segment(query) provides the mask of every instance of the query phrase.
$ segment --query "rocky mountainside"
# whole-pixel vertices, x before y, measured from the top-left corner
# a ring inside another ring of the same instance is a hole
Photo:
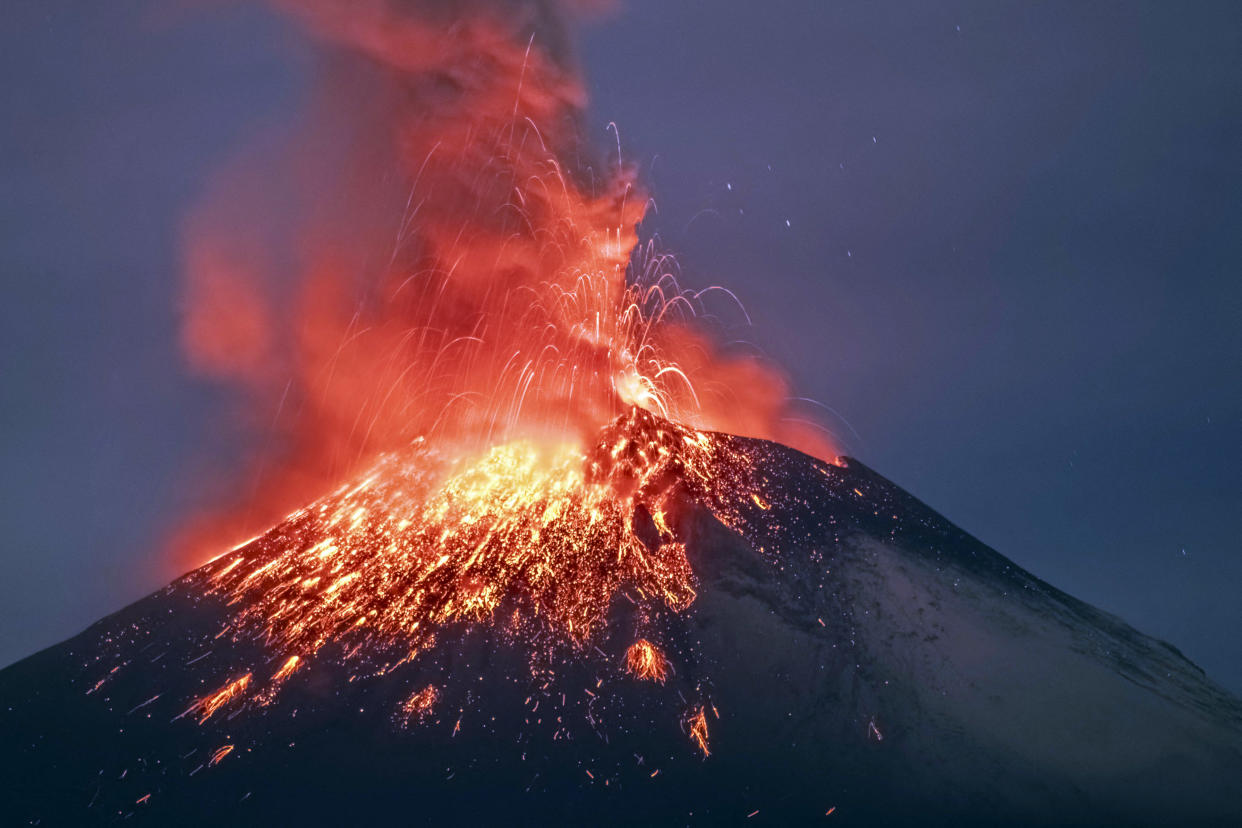
[[[690,606],[652,610],[634,588],[621,589],[607,607],[606,621],[583,642],[545,634],[535,648],[494,624],[451,619],[414,653],[332,637],[302,666],[261,635],[237,635],[239,593],[211,589],[231,563],[237,573],[279,555],[260,540],[207,565],[60,644],[0,671],[0,821],[5,824],[322,825],[634,824],[1091,825],[1242,824],[1242,705],[1174,649],[1034,578],[856,460],[829,465],[775,444],[711,434],[720,452],[692,475],[673,463],[628,494],[634,534],[652,549],[679,543],[694,574]],[[638,676],[626,661],[638,631],[659,650],[667,668],[663,682]],[[660,489],[660,512],[645,505],[653,487]]]

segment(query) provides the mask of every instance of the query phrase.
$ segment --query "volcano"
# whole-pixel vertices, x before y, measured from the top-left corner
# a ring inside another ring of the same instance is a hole
[[[1173,648],[1055,589],[999,555],[857,460],[826,463],[775,443],[681,428],[637,409],[610,425],[583,456],[526,465],[521,451],[443,475],[414,512],[398,504],[435,458],[387,459],[367,476],[293,515],[266,533],[59,644],[0,671],[4,823],[212,825],[746,824],[963,825],[1239,824],[1242,820],[1242,704]],[[597,494],[567,502],[552,495],[565,468],[573,484]],[[455,513],[486,494],[491,510]]]

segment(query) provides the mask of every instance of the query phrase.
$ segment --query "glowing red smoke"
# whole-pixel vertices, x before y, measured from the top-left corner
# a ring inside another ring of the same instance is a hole
[[[754,359],[725,358],[692,320],[693,306],[659,270],[635,273],[631,261],[647,199],[627,167],[602,162],[582,136],[583,89],[570,59],[565,19],[593,4],[424,0],[272,0],[322,44],[314,95],[304,117],[238,154],[218,175],[186,225],[184,347],[193,368],[240,389],[244,422],[266,438],[250,475],[256,484],[237,493],[246,508],[208,517],[209,534],[194,530],[190,552],[251,533],[333,485],[375,455],[424,435],[458,451],[519,436],[579,438],[635,403],[699,427],[772,438],[828,458],[834,453],[815,429],[789,424],[784,379]]]

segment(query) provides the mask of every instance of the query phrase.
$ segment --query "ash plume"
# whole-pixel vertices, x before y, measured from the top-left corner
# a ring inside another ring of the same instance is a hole
[[[423,435],[456,452],[476,451],[517,436],[580,441],[633,404],[697,427],[775,439],[828,459],[836,454],[821,432],[789,417],[787,384],[778,371],[754,358],[727,355],[695,319],[696,298],[675,283],[667,260],[637,233],[649,200],[632,167],[593,148],[583,124],[586,95],[571,50],[572,25],[604,7],[605,3],[272,0],[317,42],[319,55],[312,91],[302,116],[240,149],[218,172],[185,224],[183,348],[193,370],[236,389],[241,426],[261,444],[236,501],[198,519],[177,542],[188,559],[254,532],[355,473],[376,456]]]

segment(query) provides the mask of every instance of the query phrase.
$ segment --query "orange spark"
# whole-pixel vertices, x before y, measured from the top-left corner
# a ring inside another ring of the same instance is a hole
[[[230,753],[234,750],[234,746],[230,744],[227,744],[214,751],[208,763],[208,766],[213,766],[217,764]]]

